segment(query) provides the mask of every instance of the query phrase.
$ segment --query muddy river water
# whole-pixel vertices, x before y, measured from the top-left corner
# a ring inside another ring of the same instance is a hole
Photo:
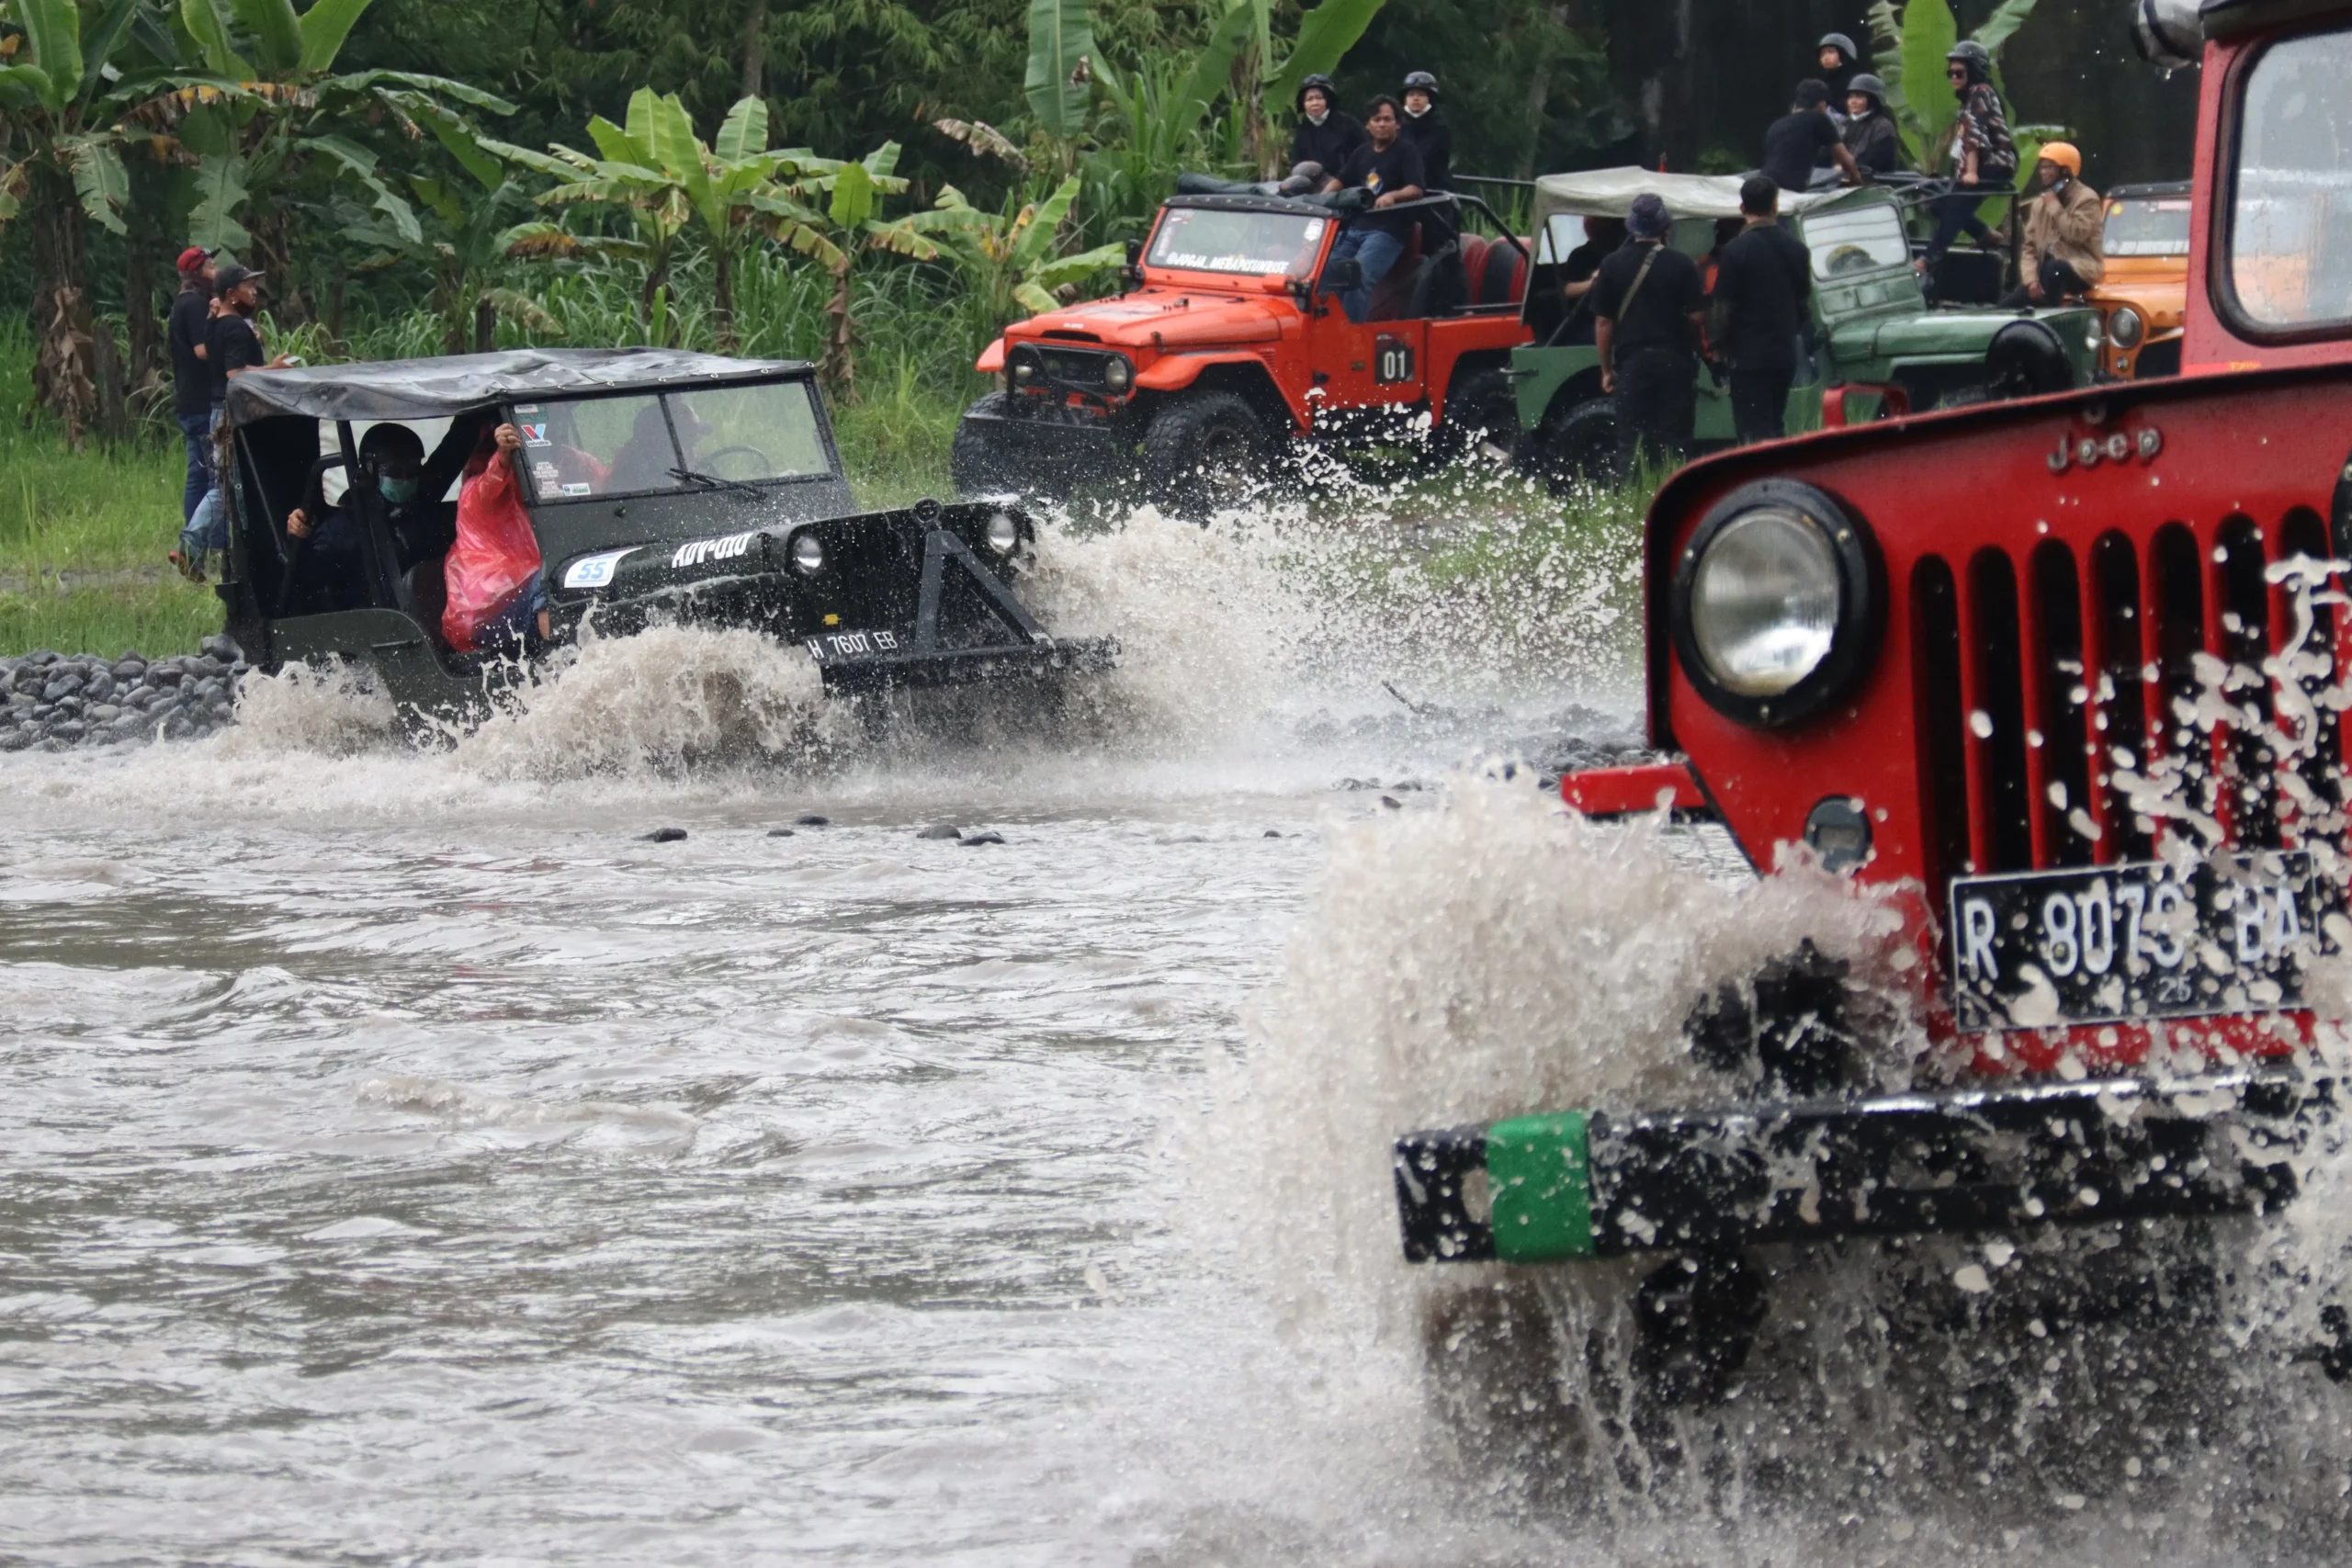
[[[874,741],[823,734],[801,671],[684,635],[585,661],[527,713],[448,750],[402,745],[366,697],[322,684],[249,693],[244,723],[205,742],[0,761],[0,1562],[37,1563],[1402,1563],[2326,1560],[2345,1540],[2352,1403],[2306,1367],[2236,1367],[2230,1314],[2089,1348],[2041,1330],[1906,1339],[1832,1262],[1777,1306],[1757,1386],[1720,1410],[1645,1427],[1612,1414],[1608,1287],[1407,1279],[1388,1217],[1384,1135],[1595,1092],[1673,1092],[1672,1023],[1698,983],[1773,950],[1798,919],[1859,942],[1878,916],[1817,886],[1758,886],[1720,842],[1562,822],[1534,784],[1543,761],[1632,738],[1623,663],[1573,659],[1498,686],[1471,660],[1408,661],[1409,617],[1386,600],[1304,651],[1290,601],[1242,604],[1247,657],[1187,640],[1164,600],[1192,541],[1169,539],[1069,574],[1064,602],[1126,609],[1132,682],[1075,731]],[[1871,1265],[1895,1298],[1930,1290],[1973,1254]],[[1589,605],[1550,633],[1600,649],[1624,633]],[[996,845],[916,836],[940,821],[1001,834]]]

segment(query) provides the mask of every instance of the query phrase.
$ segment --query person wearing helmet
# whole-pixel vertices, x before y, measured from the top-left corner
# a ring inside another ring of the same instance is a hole
[[[1434,74],[1425,71],[1414,71],[1405,77],[1401,97],[1405,115],[1400,132],[1422,157],[1425,187],[1433,190],[1451,190],[1450,164],[1452,145],[1451,130],[1437,111],[1438,84]]]
[[[1848,35],[1835,31],[1824,34],[1817,45],[1817,58],[1820,74],[1831,90],[1834,103],[1843,103],[1846,89],[1860,58],[1855,44]]]
[[[1962,231],[1969,233],[1982,246],[1992,247],[1996,239],[1977,212],[1985,194],[2012,190],[2017,172],[2017,156],[2001,101],[1991,82],[1991,54],[1981,42],[1962,39],[1947,54],[1947,78],[1959,103],[1958,133],[1954,141],[1955,165],[1951,191],[1934,203],[1938,222],[1924,256],[1917,265],[1923,273],[1933,269]]]
[[[1900,147],[1895,127],[1884,109],[1885,84],[1873,73],[1858,73],[1849,82],[1846,98],[1847,117],[1841,134],[1844,144],[1866,179],[1894,173],[1900,165]]]
[[[1317,73],[1305,77],[1295,98],[1298,119],[1291,147],[1292,168],[1309,163],[1317,164],[1326,177],[1336,177],[1358,150],[1369,143],[1363,123],[1338,107],[1335,84],[1328,74]]]
[[[2105,216],[2102,197],[2081,179],[2082,154],[2072,143],[2055,141],[2041,148],[2036,169],[2036,197],[2026,211],[2019,264],[2021,286],[2001,301],[2006,308],[2059,304],[2080,297],[2099,281],[2104,272],[2103,236]]]

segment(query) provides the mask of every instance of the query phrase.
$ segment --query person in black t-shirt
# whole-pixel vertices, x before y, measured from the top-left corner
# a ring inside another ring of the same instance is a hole
[[[216,431],[225,415],[227,383],[250,369],[277,367],[291,362],[283,356],[269,360],[251,320],[258,311],[258,274],[233,264],[218,269],[215,278],[215,309],[207,324],[204,350],[209,369],[213,427]],[[208,554],[226,548],[226,520],[221,502],[221,476],[216,472],[213,483],[181,532],[180,548],[169,558],[184,577],[198,582],[204,582]]]
[[[1636,444],[1645,441],[1668,454],[1679,452],[1691,439],[1695,415],[1696,348],[1702,325],[1704,297],[1697,266],[1691,258],[1665,243],[1672,220],[1662,199],[1652,192],[1635,197],[1626,220],[1631,239],[1626,246],[1602,260],[1590,294],[1604,390],[1617,397],[1622,441],[1627,457]]]
[[[1336,89],[1329,76],[1318,73],[1306,76],[1300,85],[1295,106],[1299,116],[1291,148],[1291,163],[1295,170],[1301,164],[1315,163],[1326,178],[1335,177],[1355,152],[1369,141],[1363,125],[1353,117],[1336,107]]]
[[[1812,286],[1809,254],[1801,241],[1776,221],[1778,187],[1761,175],[1745,181],[1740,197],[1746,228],[1722,250],[1714,294],[1728,321],[1724,342],[1714,345],[1731,362],[1730,390],[1736,428],[1742,442],[1780,438],[1785,432],[1785,409],[1797,362],[1797,343]]]
[[[1373,290],[1400,259],[1417,219],[1411,214],[1391,214],[1385,210],[1425,194],[1420,156],[1400,132],[1401,115],[1396,100],[1384,95],[1374,99],[1365,120],[1369,141],[1352,154],[1340,176],[1327,183],[1327,192],[1359,186],[1374,193],[1373,211],[1354,217],[1329,254],[1332,262],[1353,256],[1361,270],[1360,283],[1340,294],[1341,305],[1351,323],[1369,320]]]
[[[1799,83],[1791,112],[1771,123],[1765,135],[1765,156],[1760,171],[1783,190],[1802,192],[1809,186],[1817,154],[1825,152],[1837,164],[1847,184],[1860,184],[1862,176],[1851,154],[1843,146],[1838,127],[1827,113],[1828,88],[1816,78]]]
[[[204,355],[204,341],[211,305],[214,271],[209,250],[191,246],[182,252],[176,264],[181,288],[168,312],[166,338],[174,376],[175,413],[187,446],[187,468],[183,502],[184,526],[210,488],[210,464],[207,446],[211,427],[210,371]]]

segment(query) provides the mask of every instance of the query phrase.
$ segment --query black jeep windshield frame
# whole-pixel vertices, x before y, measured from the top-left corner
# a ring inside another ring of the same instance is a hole
[[[537,506],[697,491],[752,491],[840,478],[839,455],[807,378],[791,378],[511,403],[505,412],[524,437],[523,466]]]

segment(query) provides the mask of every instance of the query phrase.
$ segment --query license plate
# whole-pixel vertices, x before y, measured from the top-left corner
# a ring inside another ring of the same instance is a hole
[[[1971,1032],[2267,1011],[2300,1005],[2302,958],[2320,949],[2320,889],[2308,852],[2294,851],[2219,856],[2183,873],[2162,861],[1958,878],[1951,886],[1950,924],[1955,1012],[1960,1028]]]
[[[805,638],[806,646],[820,665],[844,662],[895,653],[902,649],[900,634],[889,631],[843,631],[823,633]]]

